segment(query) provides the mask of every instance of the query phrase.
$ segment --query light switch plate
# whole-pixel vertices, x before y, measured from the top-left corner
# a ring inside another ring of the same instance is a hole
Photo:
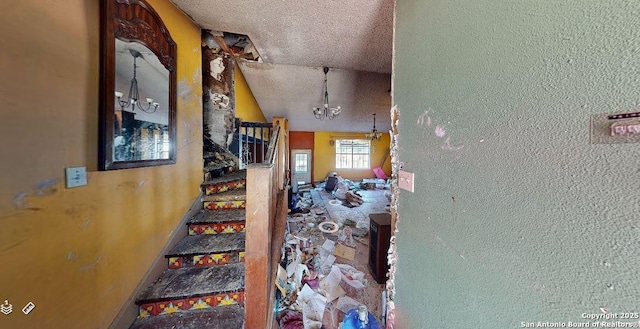
[[[65,169],[66,173],[66,188],[70,188],[87,185],[87,180],[86,167],[71,167]]]
[[[414,191],[414,173],[409,172],[401,170],[399,171],[398,180],[398,187],[413,193]]]

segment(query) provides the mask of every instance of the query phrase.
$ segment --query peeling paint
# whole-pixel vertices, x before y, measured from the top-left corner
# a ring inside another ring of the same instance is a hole
[[[211,77],[212,77],[218,81],[222,81],[222,73],[224,72],[225,68],[222,57],[218,57],[216,58],[210,62],[210,73]]]
[[[435,132],[434,130],[436,136],[441,138],[445,136],[446,132],[443,126],[439,125],[437,127],[436,125]]]

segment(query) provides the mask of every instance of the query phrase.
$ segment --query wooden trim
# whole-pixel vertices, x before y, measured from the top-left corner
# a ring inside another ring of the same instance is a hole
[[[272,188],[272,183],[274,175],[274,164],[252,164],[248,166],[247,175],[247,200],[246,209],[245,280],[245,328],[264,328],[270,312],[269,306],[270,302],[269,285],[271,277],[269,259],[272,232],[271,219],[274,215],[273,200],[275,199]]]
[[[237,55],[233,51],[226,43],[223,36],[213,36],[216,41],[222,49],[225,52],[233,56]]]
[[[128,329],[135,320],[139,313],[139,308],[135,303],[136,300],[144,290],[160,277],[161,273],[168,268],[168,263],[165,255],[182,239],[188,235],[188,227],[186,223],[190,218],[198,213],[202,208],[202,204],[201,200],[203,193],[201,192],[194,200],[190,208],[181,220],[163,248],[158,254],[150,267],[144,275],[108,328],[111,329]]]

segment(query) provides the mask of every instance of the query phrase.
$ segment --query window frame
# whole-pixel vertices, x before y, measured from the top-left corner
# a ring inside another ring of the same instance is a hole
[[[341,138],[335,140],[335,169],[340,170],[371,170],[371,141],[367,139],[357,138]],[[354,164],[363,162],[363,160],[356,161],[355,157],[358,157],[361,156],[367,157],[363,166],[354,167]],[[352,145],[345,146],[341,144],[350,141]],[[356,146],[357,143],[367,144],[365,146]],[[342,156],[346,156],[348,158],[343,161]],[[367,150],[365,152],[357,152],[357,151]],[[354,152],[354,148],[358,148]]]

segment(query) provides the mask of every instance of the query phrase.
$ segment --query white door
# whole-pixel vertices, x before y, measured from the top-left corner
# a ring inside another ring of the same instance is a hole
[[[293,149],[291,157],[292,179],[292,186],[300,185],[304,184],[311,183],[311,163],[312,165],[311,150],[309,149]]]

